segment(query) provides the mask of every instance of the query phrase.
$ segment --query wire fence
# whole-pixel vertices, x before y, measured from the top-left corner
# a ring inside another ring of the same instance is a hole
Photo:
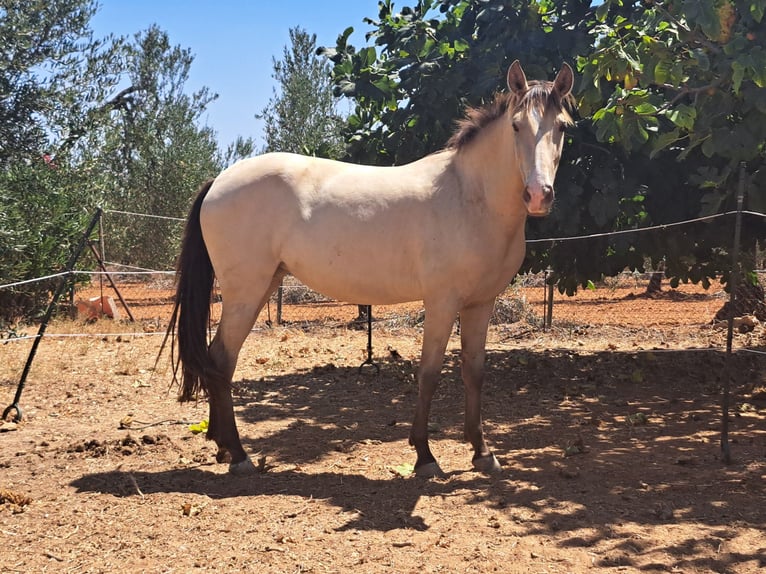
[[[174,261],[183,231],[184,219],[123,211],[105,210],[99,226],[100,236],[91,248],[91,253],[85,252],[72,271],[52,274],[40,278],[0,285],[0,289],[18,289],[36,281],[57,279],[70,281],[66,306],[73,322],[59,321],[48,330],[49,335],[73,336],[78,325],[108,319],[108,332],[145,333],[164,333],[172,311],[174,295]],[[718,285],[704,292],[697,287],[682,286],[648,308],[640,297],[646,291],[653,273],[626,273],[602,281],[593,291],[581,291],[574,297],[557,297],[555,320],[563,324],[577,324],[576,306],[601,306],[605,311],[600,319],[608,322],[610,315],[623,325],[648,325],[657,322],[657,312],[678,318],[678,311],[669,312],[671,306],[684,306],[697,316],[679,315],[698,324],[710,324],[727,297]],[[309,328],[313,326],[357,326],[364,318],[363,309],[356,305],[327,298],[288,276],[258,318],[257,324],[286,324]],[[523,321],[536,330],[546,327],[546,314],[550,314],[552,289],[546,291],[545,274],[519,276],[498,299],[493,322],[499,324]],[[377,324],[416,326],[423,321],[424,314],[420,301],[409,304],[373,307],[373,315]],[[150,220],[154,226],[153,232],[166,239],[162,242],[142,242],[142,251],[134,252],[127,262],[112,262],[113,253],[124,257],[124,230],[134,227],[133,220]],[[574,241],[603,236],[659,230],[735,215],[736,211],[645,228],[584,236],[529,240],[530,244],[536,243]],[[34,337],[18,327],[7,327],[0,335],[7,341]],[[221,302],[218,296],[211,305],[211,321],[214,326],[220,316]],[[766,217],[759,212],[745,212],[753,216]],[[667,309],[656,309],[663,300]],[[93,329],[86,329],[81,334],[93,333]]]
[[[20,399],[38,345],[44,334],[62,339],[82,337],[114,337],[118,342],[124,336],[164,335],[174,307],[174,283],[173,260],[180,246],[183,220],[121,211],[103,212],[97,211],[100,234],[97,246],[90,239],[96,217],[83,237],[83,243],[68,265],[66,272],[51,274],[43,278],[0,285],[0,289],[20,289],[36,281],[58,280],[59,286],[35,336],[19,326],[3,326],[0,335],[3,344],[29,345],[29,352],[19,379],[14,400],[2,413],[3,420],[15,411],[17,421],[22,418]],[[701,338],[696,346],[690,338],[684,338],[682,351],[725,350],[728,364],[733,351],[734,324],[731,317],[715,325],[728,298],[719,287],[704,291],[689,285],[667,292],[662,297],[647,292],[653,274],[622,273],[570,298],[560,298],[556,310],[556,323],[576,334],[585,333],[596,323],[603,333],[618,339],[631,336],[631,329],[649,331],[654,339],[653,352],[661,352],[666,333],[689,325],[727,331],[725,341],[721,333]],[[360,306],[329,299],[313,291],[292,277],[288,277],[258,317],[256,325],[282,323],[306,329],[319,326],[364,328],[368,323]],[[500,326],[501,336],[517,337],[511,326],[522,325],[522,332],[541,331],[551,326],[554,290],[546,281],[546,274],[520,276],[497,299],[492,322]],[[402,305],[372,307],[375,325],[418,327],[426,316],[420,302]],[[736,238],[740,237],[741,201],[739,211],[648,228],[579,237],[567,237],[533,240],[528,243],[554,243],[629,233],[646,232],[736,215]],[[730,460],[728,434],[730,384],[733,375],[727,372],[723,377],[721,444],[725,459]],[[762,328],[756,337],[739,341],[736,350],[766,356],[766,339]],[[65,284],[69,283],[68,302],[69,320],[48,321]],[[130,225],[118,224],[114,235],[109,232],[111,218],[132,218],[143,221],[135,226],[151,233],[138,239],[130,238]],[[211,327],[220,319],[222,302],[219,296],[214,296],[211,306]],[[372,334],[368,331],[367,363],[376,365],[372,358]],[[86,242],[93,260],[88,264],[79,256]],[[738,330],[743,333],[753,331],[758,323],[754,320],[750,325],[740,324]],[[766,217],[763,213],[747,212],[751,216]],[[607,349],[618,348],[612,343],[607,343]],[[733,252],[738,253],[738,238]],[[635,352],[646,350],[639,346]]]

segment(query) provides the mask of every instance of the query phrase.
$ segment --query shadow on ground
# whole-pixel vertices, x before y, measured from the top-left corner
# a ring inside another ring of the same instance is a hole
[[[489,353],[484,409],[485,432],[506,471],[499,477],[486,477],[470,470],[469,449],[462,460],[453,457],[442,463],[449,476],[443,480],[372,478],[353,472],[310,472],[300,468],[350,445],[373,441],[372,449],[405,444],[416,395],[412,363],[393,359],[383,362],[380,377],[329,364],[304,372],[240,382],[234,395],[246,449],[294,463],[289,470],[276,469],[252,477],[234,477],[214,472],[212,466],[148,472],[111,472],[86,475],[71,483],[80,492],[108,493],[120,497],[136,496],[136,483],[144,494],[177,492],[203,494],[213,498],[287,495],[323,500],[340,509],[357,511],[342,529],[387,531],[402,528],[427,531],[429,525],[416,508],[423,497],[457,498],[465,504],[494,509],[514,524],[521,534],[550,533],[561,547],[587,547],[611,537],[626,523],[648,528],[685,521],[701,524],[698,537],[666,544],[653,540],[685,565],[727,572],[731,563],[753,560],[766,567],[766,543],[752,549],[753,554],[694,560],[700,549],[726,541],[731,523],[758,530],[766,527],[762,504],[766,497],[766,406],[763,395],[752,392],[763,387],[763,360],[753,355],[734,355],[728,364],[724,355],[714,351],[617,352],[587,353],[510,350]],[[433,446],[439,458],[440,443],[462,440],[463,396],[455,353],[447,356],[442,384],[433,405]],[[730,426],[734,464],[723,465],[719,452],[721,381],[727,372],[734,377]],[[646,541],[629,539],[618,565],[605,558],[599,566],[629,566]],[[293,422],[258,436],[260,425],[288,419]]]

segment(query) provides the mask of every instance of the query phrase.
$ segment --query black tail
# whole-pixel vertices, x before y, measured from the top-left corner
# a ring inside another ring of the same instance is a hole
[[[186,225],[176,271],[176,288],[175,303],[163,344],[163,349],[168,338],[171,337],[171,361],[173,372],[173,382],[178,384],[178,369],[182,371],[182,381],[179,398],[182,402],[196,399],[200,393],[207,394],[206,379],[218,371],[209,356],[207,331],[209,326],[211,295],[214,281],[214,271],[202,235],[200,223],[201,205],[213,182],[211,180],[202,185],[192,206]],[[177,335],[178,357],[174,352],[176,334]]]

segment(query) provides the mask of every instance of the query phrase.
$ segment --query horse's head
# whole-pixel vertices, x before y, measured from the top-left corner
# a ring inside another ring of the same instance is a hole
[[[543,216],[549,214],[554,198],[554,180],[562,151],[565,129],[572,121],[564,104],[570,100],[574,77],[571,67],[565,62],[553,82],[541,81],[528,82],[519,62],[515,61],[508,70],[507,82],[514,99],[509,111],[515,138],[516,157],[524,187],[524,200],[529,216]]]

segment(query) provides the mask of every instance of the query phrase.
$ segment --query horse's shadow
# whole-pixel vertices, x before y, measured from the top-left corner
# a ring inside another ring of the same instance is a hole
[[[475,490],[485,488],[490,479],[471,473],[455,473],[449,480],[391,479],[372,479],[359,474],[325,472],[308,474],[298,470],[272,471],[264,475],[238,477],[215,473],[202,467],[155,472],[118,470],[84,476],[70,483],[80,492],[98,492],[120,497],[138,496],[138,489],[144,495],[160,493],[184,493],[204,495],[214,499],[229,499],[239,497],[279,495],[297,496],[307,500],[321,500],[348,513],[350,520],[335,530],[367,530],[386,531],[404,528],[423,531],[429,529],[425,520],[414,512],[418,500],[425,496],[446,496],[465,489]]]
[[[726,362],[721,354],[664,353],[653,355],[609,352],[580,355],[568,352],[512,350],[490,353],[485,390],[485,417],[490,443],[508,470],[498,477],[487,477],[470,470],[469,448],[463,465],[443,480],[372,478],[353,470],[311,472],[300,467],[347,446],[366,441],[405,442],[417,392],[410,364],[400,360],[381,363],[381,377],[330,365],[260,381],[243,380],[234,393],[238,418],[243,421],[247,448],[290,463],[253,476],[239,477],[212,471],[210,466],[159,471],[116,471],[91,474],[71,482],[79,492],[99,492],[124,497],[156,493],[194,493],[220,499],[253,496],[285,495],[322,500],[347,512],[350,520],[338,529],[387,530],[402,528],[425,530],[428,522],[415,511],[421,497],[460,496],[469,504],[484,504],[510,514],[526,508],[536,517],[525,525],[529,532],[590,526],[598,536],[609,536],[609,524],[595,522],[589,507],[596,504],[614,508],[615,521],[628,508],[639,522],[653,523],[658,519],[644,508],[655,499],[638,485],[673,479],[674,488],[695,490],[701,466],[687,471],[683,465],[692,451],[705,466],[718,465],[708,453],[693,436],[696,429],[707,429],[718,417],[715,386]],[[441,428],[432,439],[437,455],[443,438],[462,439],[462,387],[457,370],[457,354],[448,354],[442,384],[432,407],[432,418]],[[571,437],[583,437],[587,450],[582,460],[591,465],[591,478],[570,479],[561,474],[563,448]],[[704,516],[708,524],[726,525],[729,517],[715,514],[714,505],[703,497],[689,513]],[[755,372],[758,358],[735,356],[730,368],[742,373]],[[630,415],[643,410],[662,423],[630,427]],[[757,420],[735,420],[733,432],[752,437]],[[719,493],[735,506],[746,509],[747,492]],[[264,437],[249,437],[247,426],[266,422],[272,430]],[[635,437],[662,447],[662,455],[633,447]],[[608,432],[598,429],[599,420],[625,420]],[[561,512],[559,505],[577,507],[576,511]],[[626,385],[635,398],[626,402]],[[578,545],[577,535],[566,543]]]

